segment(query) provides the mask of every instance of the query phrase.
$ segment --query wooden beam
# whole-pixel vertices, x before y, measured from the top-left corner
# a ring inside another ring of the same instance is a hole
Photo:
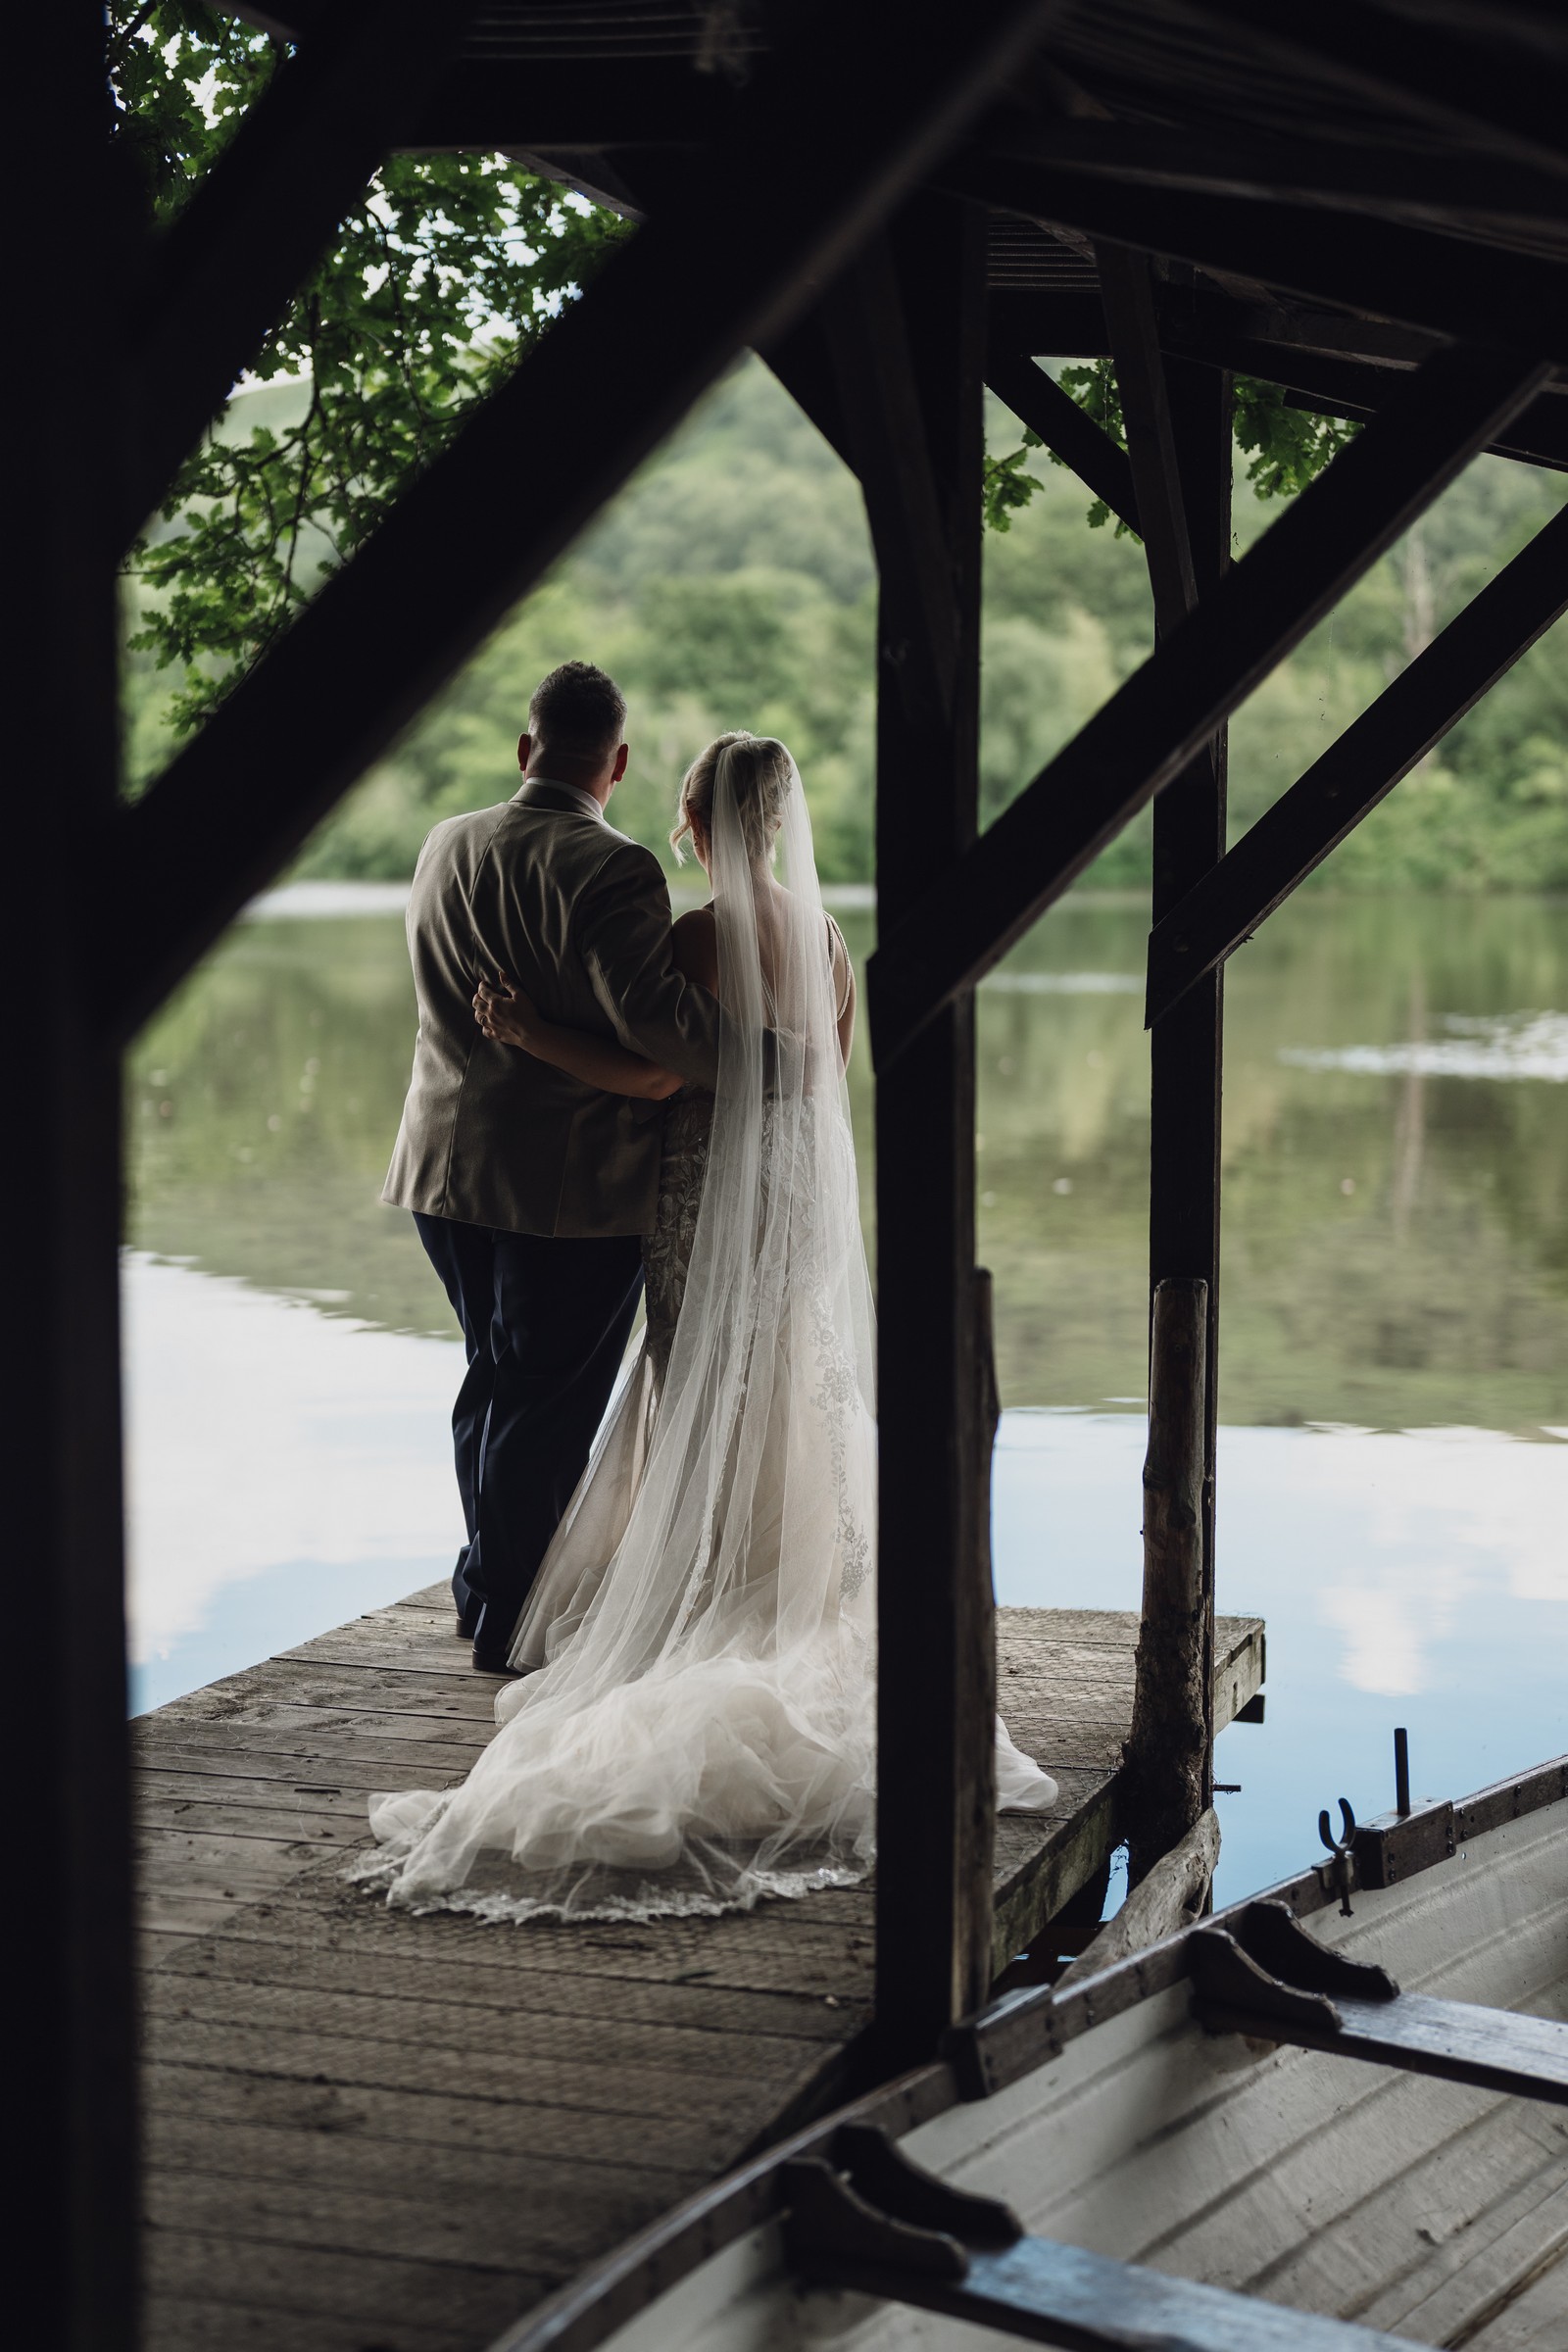
[[[943,507],[916,372],[915,354],[891,245],[882,237],[872,241],[826,296],[823,314],[833,358],[839,407],[864,494],[881,574],[901,582],[897,603],[906,633],[896,642],[883,638],[879,683],[891,682],[905,701],[912,723],[945,729],[950,726],[961,626]]]
[[[173,223],[153,242],[125,293],[124,471],[117,507],[120,543],[127,546],[162,501],[175,473],[385,156],[412,98],[435,82],[473,12],[473,0],[344,0],[304,53],[286,63]]]
[[[1057,1996],[1190,1925],[1203,1913],[1220,1851],[1220,1828],[1212,1808],[1207,1808],[1176,1845],[1165,1853],[1129,1894],[1119,1909],[1054,1982],[1054,1991]]]
[[[943,184],[1054,226],[1132,246],[1199,268],[1473,342],[1534,349],[1568,365],[1568,268],[1552,258],[1504,250],[1432,230],[1295,206],[1117,182],[1102,176],[1029,165],[970,161],[951,165],[942,173]]]
[[[1169,349],[1283,387],[1298,405],[1312,412],[1362,420],[1377,413],[1415,365],[1378,365],[1336,353],[1267,340],[1245,331],[1208,322],[1206,303],[1197,324],[1185,320],[1176,305],[1161,313],[1160,333]],[[1560,469],[1568,469],[1568,399],[1561,388],[1550,387],[1530,403],[1487,453]]]
[[[1080,292],[1036,292],[1003,288],[991,290],[988,297],[988,370],[1003,356],[1080,360],[1108,356],[1109,347],[1102,303],[1096,288]]]
[[[1137,498],[1127,455],[1099,424],[1029,357],[1011,355],[993,349],[988,355],[985,377],[990,388],[1027,428],[1039,434],[1041,439],[1117,517],[1136,533],[1139,529]]]
[[[918,0],[891,52],[877,20],[858,13],[839,29],[831,76],[809,47],[779,56],[737,101],[736,131],[712,150],[710,185],[730,191],[721,205],[707,195],[644,227],[405,495],[375,533],[121,821],[101,877],[102,956],[118,980],[118,1030],[130,1032],[516,601],[738,351],[781,334],[908,187],[948,149],[995,86],[1031,49],[1055,0],[978,0],[959,20],[939,0]],[[802,182],[797,164],[808,128],[819,166]]]
[[[1308,19],[1283,16],[1272,0],[1175,0],[1175,13],[1225,37],[1226,44],[1268,62],[1307,85],[1334,90],[1434,129],[1481,140],[1496,154],[1558,173],[1568,172],[1568,87],[1560,20],[1543,11],[1517,35],[1505,10],[1479,10],[1473,31],[1424,12],[1416,31],[1399,11],[1362,7],[1357,0],[1322,0]]]
[[[130,218],[112,172],[102,9],[91,0],[60,0],[8,25],[9,63],[22,92],[5,149],[12,219],[9,288],[24,317],[48,322],[47,387],[23,368],[8,371],[3,394],[7,445],[27,455],[10,482],[10,518],[26,549],[26,580],[4,632],[11,781],[6,847],[14,881],[0,951],[12,1003],[31,1006],[9,1040],[14,1141],[0,1167],[0,1215],[8,1239],[6,1399],[0,1435],[14,1671],[7,1691],[7,1740],[25,1779],[23,1867],[14,1874],[10,1945],[15,2025],[7,2051],[7,2125],[14,2155],[7,2199],[20,2333],[46,2352],[130,2352],[136,2340],[138,2193],[120,1448],[118,1291],[121,1201],[119,1072],[93,1022],[91,958],[63,956],[48,878],[82,873],[106,835],[118,786],[117,587],[110,532],[118,377],[113,340],[103,337]]]
[[[996,1635],[988,1547],[993,1400],[986,1282],[974,1269],[974,1046],[972,994],[960,991],[876,1091],[880,1455],[877,1946],[878,2063],[892,2071],[930,2055],[945,2028],[985,2001],[991,1978],[995,1788]],[[903,448],[898,465],[871,451],[861,475],[879,563],[876,879],[884,920],[923,901],[974,840],[978,804],[984,221],[972,207],[929,197],[910,205],[861,281],[867,305],[836,315],[840,381],[874,445]],[[922,478],[932,501],[940,544],[912,555],[905,496]],[[944,663],[950,684],[943,710],[905,692],[905,680]],[[891,338],[910,370],[902,383],[880,362]],[[931,564],[924,584],[910,576],[910,561]],[[920,452],[907,444],[911,408]]]
[[[1439,353],[1297,500],[1202,604],[985,832],[937,891],[885,930],[868,973],[873,1042],[884,1067],[956,993],[987,971],[1135,813],[1185,765],[1197,748],[1540,388],[1548,367],[1515,355],[1460,349]]]
[[[1156,1034],[1203,978],[1222,963],[1568,609],[1568,510],[1561,512],[1466,608],[1203,878],[1157,921],[1150,941],[1147,1017]]]
[[[1420,225],[1471,228],[1485,238],[1521,232],[1559,237],[1568,226],[1568,177],[1452,146],[1438,152],[1365,141],[1296,139],[1283,135],[1260,139],[1161,129],[1152,124],[1065,118],[1035,122],[1000,117],[987,124],[974,150],[978,155],[1109,176],[1119,180],[1268,202],[1307,198],[1321,206]]]
[[[590,59],[468,57],[412,97],[402,116],[394,144],[403,151],[612,152],[620,148],[702,149],[724,132],[739,92],[723,74],[701,74],[690,57],[623,57],[602,53]]]
[[[1534,402],[1503,439],[1491,445],[1484,454],[1551,470],[1568,471],[1568,414],[1560,401],[1544,397]],[[1356,403],[1286,386],[1286,404],[1310,415],[1335,416],[1346,421],[1362,422],[1375,414],[1382,401]],[[1263,380],[1278,380],[1271,370]],[[1263,373],[1256,368],[1246,372]]]
[[[772,341],[761,355],[800,408],[852,472],[857,470],[857,463],[839,394],[832,352],[819,309],[805,316],[783,336]]]
[[[1128,458],[1138,511],[1147,518],[1144,540],[1155,609],[1156,636],[1167,635],[1197,609],[1198,597],[1155,316],[1152,275],[1147,256],[1113,244],[1097,245],[1096,258],[1128,441]]]

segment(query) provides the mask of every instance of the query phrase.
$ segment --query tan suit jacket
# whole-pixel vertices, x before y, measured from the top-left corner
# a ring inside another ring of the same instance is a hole
[[[509,804],[449,819],[431,832],[418,859],[407,916],[418,1009],[413,1075],[383,1200],[390,1204],[485,1227],[542,1236],[594,1237],[647,1233],[655,1222],[663,1106],[604,1094],[515,1048],[488,1042],[475,1024],[470,1001],[477,977],[504,971],[520,983],[549,1019],[616,1040],[710,1090],[716,1081],[719,1013],[715,999],[672,971],[668,891],[656,857],[610,826],[598,804],[575,788],[533,778]]]

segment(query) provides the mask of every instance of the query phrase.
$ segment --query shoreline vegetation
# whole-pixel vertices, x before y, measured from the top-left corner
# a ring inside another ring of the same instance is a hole
[[[824,882],[865,884],[872,866],[874,573],[858,486],[760,362],[744,359],[307,845],[291,879],[404,881],[432,823],[514,790],[514,745],[530,685],[560,659],[588,654],[614,672],[632,703],[632,764],[613,804],[616,824],[657,851],[675,880],[666,839],[681,770],[706,740],[735,723],[785,736],[806,777]],[[1229,772],[1235,839],[1568,498],[1568,476],[1483,457],[1232,719]],[[1129,535],[1086,526],[1087,494],[1074,477],[1031,451],[1039,488],[1005,532],[987,532],[981,819],[988,823],[1148,655],[1152,625],[1143,548]],[[1558,624],[1303,887],[1318,893],[1568,890],[1568,675]],[[172,747],[169,677],[137,652],[126,655],[130,789],[154,774]],[[1150,875],[1147,812],[1090,869],[1086,889],[1136,891]],[[309,387],[277,382],[237,397],[221,430],[236,437],[278,426]],[[1239,456],[1235,544],[1242,553],[1278,513],[1247,485]],[[1017,441],[1016,422],[993,401],[989,436],[995,450]]]

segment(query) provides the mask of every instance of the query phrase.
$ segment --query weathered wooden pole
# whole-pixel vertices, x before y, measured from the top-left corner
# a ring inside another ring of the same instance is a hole
[[[27,578],[7,624],[8,856],[15,880],[0,932],[9,1009],[6,1079],[13,1139],[0,1159],[0,1228],[6,1239],[6,1403],[0,1426],[12,1664],[5,1696],[16,1808],[8,1944],[18,1972],[7,2055],[7,2126],[16,2151],[8,2190],[15,2296],[26,2306],[25,2340],[50,2352],[125,2352],[137,2335],[129,1828],[121,1525],[118,1327],[120,1112],[116,1057],[101,1040],[100,893],[117,780],[114,433],[119,412],[112,295],[118,240],[136,232],[136,209],[111,180],[103,9],[90,0],[24,9],[9,27],[18,85],[30,93],[11,127],[12,290],[18,317],[47,323],[47,385],[24,368],[6,376],[11,516]]]
[[[881,1467],[876,1937],[879,2060],[892,2066],[928,2056],[945,2027],[985,1999],[990,1984],[995,1787],[995,1629],[989,1559],[989,1472],[994,1414],[987,1292],[974,1267],[974,1058],[972,991],[964,991],[877,1075],[877,1242]],[[888,926],[937,884],[974,838],[977,820],[980,548],[985,309],[983,218],[959,200],[927,198],[910,206],[829,309],[841,402],[862,483],[880,568],[876,843],[880,924]]]
[[[1128,1757],[1130,1878],[1135,1885],[1209,1805],[1212,1779],[1214,1451],[1215,1446],[1223,974],[1216,968],[1155,1029],[1152,1038],[1150,1471],[1146,1471],[1145,1622]],[[1096,249],[1155,609],[1156,634],[1162,641],[1201,609],[1228,565],[1231,505],[1230,378],[1159,348],[1155,290],[1148,258],[1112,246]],[[1152,919],[1155,925],[1225,855],[1226,731],[1223,725],[1154,802]],[[1196,1566],[1154,1504],[1149,1479],[1177,1476],[1170,1449],[1178,1435],[1197,1431]],[[1177,1340],[1170,1328],[1179,1301],[1201,1298],[1205,1329]]]
[[[1203,1281],[1172,1277],[1159,1282],[1152,1299],[1149,1437],[1143,1479],[1144,1580],[1134,1720],[1128,1747],[1130,1884],[1136,1886],[1161,1857],[1188,1835],[1208,1806],[1210,1789],[1212,1659],[1211,1588],[1206,1559],[1208,1289]]]
[[[1133,1843],[1136,1874],[1193,1826],[1212,1794],[1215,1525],[1224,971],[1216,968],[1151,1036],[1151,1306],[1161,1283],[1174,1279],[1202,1283],[1205,1293],[1205,1342],[1200,1368],[1203,1480],[1201,1493],[1202,1598],[1193,1638],[1201,1654],[1195,1704],[1200,1708],[1202,1761],[1200,1785],[1186,1796],[1179,1825],[1168,1812],[1161,1821],[1156,1781],[1144,1780],[1154,1804],[1151,1837]],[[1164,373],[1199,605],[1223,576],[1230,563],[1232,485],[1231,380],[1227,374],[1198,363],[1167,358]],[[1200,758],[1154,803],[1152,918],[1154,923],[1223,858],[1226,845],[1227,729],[1222,725]],[[1151,1412],[1175,1402],[1155,1386],[1179,1373],[1157,1374],[1151,1346]]]

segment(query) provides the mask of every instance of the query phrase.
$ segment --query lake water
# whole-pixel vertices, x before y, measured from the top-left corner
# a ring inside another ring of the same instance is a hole
[[[1453,1796],[1568,1746],[1568,907],[1545,901],[1343,902],[1293,901],[1232,963],[1228,984],[1218,1531],[1220,1606],[1268,1619],[1267,1721],[1221,1739],[1222,1900],[1298,1866],[1314,1850],[1317,1808],[1344,1793],[1363,1816],[1392,1803],[1392,1730],[1407,1724],[1418,1789]],[[396,895],[321,885],[241,924],[136,1047],[127,1091],[133,1196],[125,1275],[135,1705],[148,1707],[446,1573],[460,1532],[445,1427],[459,1360],[446,1302],[404,1219],[376,1200],[407,1079],[414,1011]],[[995,1551],[1004,1602],[1136,1606],[1145,1366],[1148,1046],[1141,1023],[1143,918],[1135,906],[1084,899],[1055,909],[980,993],[980,1256],[994,1271],[1004,1419],[997,1456]],[[861,1042],[851,1075],[869,1199],[869,1071]],[[871,943],[869,910],[840,916],[858,953]]]

